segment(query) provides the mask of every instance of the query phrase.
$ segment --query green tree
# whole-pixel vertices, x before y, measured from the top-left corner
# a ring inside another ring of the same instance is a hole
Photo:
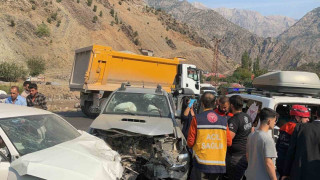
[[[250,71],[247,69],[240,67],[241,68],[237,68],[234,72],[232,76],[237,79],[241,81],[242,81],[249,78],[250,80],[252,75],[251,71]]]
[[[103,14],[102,11],[100,11],[99,15],[101,18]]]
[[[80,0],[77,0],[77,3],[80,3]]]
[[[1,63],[0,64],[0,79],[6,81],[11,82],[16,81],[20,78],[24,78],[26,76],[27,72],[22,66],[15,63],[3,62]]]
[[[245,51],[242,56],[241,61],[241,67],[245,69],[251,70],[251,66],[252,62],[251,57],[250,59],[249,55],[247,51]]]
[[[27,62],[27,66],[30,72],[29,74],[32,76],[38,76],[40,74],[44,73],[44,72],[46,68],[46,64],[43,58],[39,57],[30,57],[32,58],[28,58],[26,62]]]
[[[97,10],[97,6],[95,4],[93,10],[95,13]]]
[[[256,74],[256,72],[260,71],[260,59],[258,56],[255,60],[255,62],[253,64],[253,73]]]

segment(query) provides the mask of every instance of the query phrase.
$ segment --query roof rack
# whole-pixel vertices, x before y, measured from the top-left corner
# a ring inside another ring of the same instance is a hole
[[[311,95],[307,94],[307,95],[296,93],[287,93],[275,92],[269,91],[258,89],[253,88],[249,88],[247,91],[248,94],[257,95],[261,95],[266,97],[270,97],[270,98],[274,96],[280,96],[297,97],[305,97],[320,98],[320,96],[318,95]]]

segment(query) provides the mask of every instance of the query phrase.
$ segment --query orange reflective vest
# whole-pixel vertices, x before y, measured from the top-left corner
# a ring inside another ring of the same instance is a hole
[[[211,110],[210,111],[206,111],[196,116],[197,124],[197,131],[195,143],[193,149],[195,165],[201,172],[208,173],[226,173],[226,163],[225,161],[227,149],[227,116],[222,116]]]

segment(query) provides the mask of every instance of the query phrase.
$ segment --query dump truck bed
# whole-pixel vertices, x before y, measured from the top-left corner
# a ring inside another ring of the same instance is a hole
[[[177,73],[177,66],[179,63],[179,58],[169,59],[161,58],[139,55],[121,52],[113,51],[111,47],[96,45],[76,50],[72,73],[70,80],[70,90],[77,91],[97,91],[101,90],[106,91],[113,91],[118,88],[119,88],[122,83],[130,82],[131,86],[136,87],[155,88],[159,83],[167,92],[171,92],[171,88],[173,87],[175,77]]]

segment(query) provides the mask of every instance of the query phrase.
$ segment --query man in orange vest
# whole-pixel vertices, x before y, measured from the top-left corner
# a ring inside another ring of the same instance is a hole
[[[188,135],[188,147],[192,148],[193,152],[193,167],[192,178],[199,180],[204,179],[217,180],[220,176],[226,172],[226,166],[225,157],[226,159],[227,146],[231,146],[232,141],[227,123],[227,116],[222,116],[215,112],[213,109],[215,98],[213,94],[209,92],[205,92],[201,98],[201,104],[205,111],[197,115],[193,118],[191,123]]]

